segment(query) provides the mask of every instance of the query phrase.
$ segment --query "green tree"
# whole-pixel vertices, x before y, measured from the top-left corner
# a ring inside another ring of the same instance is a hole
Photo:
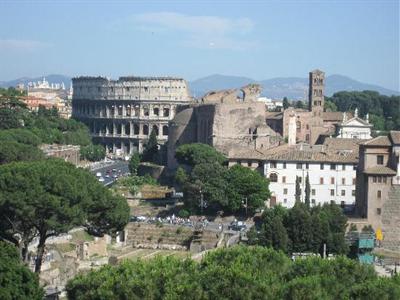
[[[310,208],[310,197],[311,189],[309,177],[309,175],[307,172],[305,187],[305,203],[308,208]]]
[[[0,299],[26,299],[39,300],[43,299],[44,293],[43,289],[40,286],[38,276],[30,271],[20,260],[17,250],[14,246],[6,242],[0,241]]]
[[[337,107],[334,102],[327,100],[325,100],[324,105],[324,111],[331,112],[335,112],[337,111]]]
[[[175,174],[175,181],[178,185],[183,186],[186,182],[188,180],[188,176],[186,172],[182,167],[178,167]]]
[[[306,206],[302,203],[296,203],[294,207],[290,209],[284,221],[288,236],[290,240],[290,252],[303,252],[310,251],[311,247],[312,229],[311,216]]]
[[[295,103],[295,108],[300,109],[304,109],[306,106],[303,101],[299,100]]]
[[[81,158],[84,159],[94,162],[95,161],[99,161],[104,159],[106,154],[105,148],[104,147],[100,145],[96,145],[90,144],[91,145],[81,147],[80,152]]]
[[[226,178],[228,186],[228,192],[229,206],[232,211],[236,211],[239,210],[245,198],[247,199],[247,211],[253,212],[257,209],[265,206],[264,202],[270,197],[269,184],[268,180],[258,172],[249,168],[240,165],[236,165],[230,168],[229,168],[226,174]]]
[[[24,144],[12,141],[5,141],[1,143],[0,152],[0,164],[6,164],[15,161],[30,161],[43,159],[44,155],[42,151],[36,147],[28,144]]]
[[[50,159],[42,161],[11,163],[0,167],[0,218],[8,221],[8,226],[2,226],[0,230],[0,236],[5,237],[14,235],[18,233],[23,238],[37,236],[39,240],[37,251],[37,258],[34,272],[40,272],[46,240],[50,237],[64,233],[76,226],[85,226],[90,233],[101,236],[106,233],[112,234],[117,231],[122,230],[129,217],[129,209],[125,200],[117,196],[112,195],[110,191],[98,183],[97,179],[87,171],[77,168],[73,165],[57,159]],[[22,240],[17,246],[31,241]]]
[[[193,167],[198,164],[203,163],[213,163],[224,164],[227,160],[227,158],[212,147],[208,145],[199,143],[195,143],[191,144],[186,144],[182,145],[177,148],[175,156],[178,162],[178,163],[187,165]]]
[[[286,109],[290,107],[290,104],[286,96],[285,98],[284,96],[283,101],[283,108]]]
[[[301,193],[302,195],[301,191],[300,182],[300,177],[298,176],[296,176],[296,180],[295,193],[295,199],[296,203],[301,202]]]
[[[153,129],[151,132],[149,139],[146,144],[145,147],[144,152],[143,150],[142,160],[146,162],[156,162],[157,158],[158,148],[158,144],[156,131]]]
[[[129,161],[129,168],[131,175],[137,175],[138,170],[141,159],[141,157],[139,153],[137,152],[135,152],[131,157]]]

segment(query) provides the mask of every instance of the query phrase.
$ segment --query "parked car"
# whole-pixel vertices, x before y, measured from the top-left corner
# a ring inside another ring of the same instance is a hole
[[[97,180],[100,182],[104,182],[106,180],[102,177],[101,177]]]

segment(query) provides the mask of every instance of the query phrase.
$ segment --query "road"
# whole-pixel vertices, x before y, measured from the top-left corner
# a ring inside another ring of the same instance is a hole
[[[129,172],[128,163],[127,161],[122,161],[118,160],[104,166],[90,171],[95,175],[100,171],[101,175],[104,179],[103,185],[107,186],[113,183],[117,178],[114,178],[113,175],[117,175],[120,176],[125,174]],[[106,177],[107,173],[110,169],[110,172],[109,177]],[[117,172],[112,172],[113,169],[117,170],[115,171]]]

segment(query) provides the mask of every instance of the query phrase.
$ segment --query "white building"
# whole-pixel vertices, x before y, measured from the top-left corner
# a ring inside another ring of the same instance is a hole
[[[274,111],[278,108],[283,108],[283,101],[281,100],[274,100],[270,98],[264,97],[258,97],[257,101],[262,102],[265,104],[267,110],[270,111]]]
[[[353,206],[355,203],[356,187],[356,171],[358,160],[358,146],[355,142],[353,149],[335,150],[323,145],[313,146],[302,144],[294,146],[284,145],[278,147],[266,153],[266,159],[264,165],[264,175],[270,180],[270,184],[269,188],[272,194],[270,203],[271,205],[280,204],[285,207],[293,207],[295,203],[296,177],[300,177],[301,195],[301,201],[304,202],[305,198],[306,177],[309,176],[310,185],[311,189],[310,198],[311,205],[315,205],[333,202],[342,206]]]
[[[354,139],[371,139],[371,132],[372,126],[369,122],[368,114],[366,115],[366,119],[364,120],[358,117],[358,111],[356,108],[354,117],[348,120],[345,113],[343,113],[343,119],[342,123],[338,124],[337,127],[338,138]]]

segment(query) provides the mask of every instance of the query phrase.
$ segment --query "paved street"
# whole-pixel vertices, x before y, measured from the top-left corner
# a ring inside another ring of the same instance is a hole
[[[117,160],[110,164],[107,164],[104,166],[90,171],[95,175],[100,172],[102,178],[103,176],[104,180],[103,185],[107,186],[113,183],[117,178],[113,176],[120,176],[125,174],[129,172],[128,163],[127,161],[123,161]],[[106,177],[108,170],[109,172],[108,177]],[[113,173],[112,171],[113,169],[117,170]]]

